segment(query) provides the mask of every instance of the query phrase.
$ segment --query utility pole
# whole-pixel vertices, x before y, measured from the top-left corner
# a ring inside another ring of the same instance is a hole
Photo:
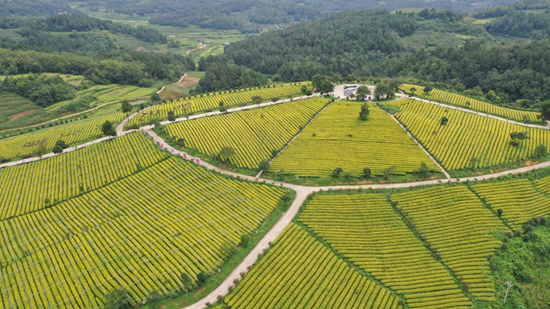
[[[507,288],[505,296],[503,305],[505,305],[508,293],[510,287],[514,285],[509,281],[508,281],[504,283],[507,285]]]

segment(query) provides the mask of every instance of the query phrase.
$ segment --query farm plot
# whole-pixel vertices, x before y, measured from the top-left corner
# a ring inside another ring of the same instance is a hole
[[[536,118],[540,113],[516,110],[499,106],[489,103],[453,93],[434,89],[428,93],[424,92],[424,87],[422,86],[407,84],[403,84],[398,87],[408,93],[411,93],[418,96],[424,97],[470,109],[519,121],[534,122],[541,122]],[[415,91],[410,90],[415,88]]]
[[[448,170],[458,170],[470,168],[483,168],[516,162],[521,159],[531,158],[537,146],[541,144],[550,145],[550,131],[546,130],[528,128],[502,121],[426,103],[408,99],[403,99],[392,103],[398,106],[402,111],[396,116],[436,159]],[[510,136],[511,132],[528,132],[529,139],[518,142],[518,146],[513,146]],[[446,125],[440,124],[444,116],[449,120]]]
[[[48,115],[44,112],[43,108],[37,105],[25,98],[12,94],[5,93],[0,95],[0,130],[32,125],[43,122],[49,119]]]
[[[350,308],[401,308],[397,297],[375,282],[360,274],[336,256],[322,244],[298,226],[291,223],[274,243],[271,250],[247,275],[231,294],[225,298],[226,303],[235,309],[244,308],[337,308],[341,309]]]
[[[311,98],[292,102],[228,114],[191,120],[168,125],[166,129],[172,139],[177,140],[181,138],[185,139],[187,148],[196,148],[202,153],[209,155],[216,156],[224,146],[234,148],[235,154],[228,158],[229,162],[239,167],[252,168],[257,168],[261,160],[271,158],[273,150],[279,150],[295,136],[307,122],[329,102],[325,99],[319,98]]]
[[[243,234],[250,233],[274,210],[285,190],[230,180],[213,174],[191,163],[175,158],[170,158],[130,177],[125,178],[108,186],[43,210],[0,222],[0,250],[1,270],[0,291],[2,308],[99,308],[104,306],[104,294],[115,288],[125,288],[139,304],[154,290],[171,296],[183,288],[181,277],[184,272],[195,281],[198,273],[214,272],[226,259],[225,246],[237,244]]]
[[[521,230],[523,224],[531,218],[536,217],[546,216],[550,215],[550,198],[546,195],[536,190],[533,183],[525,178],[519,180],[507,181],[503,182],[472,185],[472,188],[480,198],[484,199],[489,206],[495,211],[499,209],[503,209],[502,217],[510,226],[516,230]]]
[[[392,195],[391,199],[420,234],[426,242],[440,257],[441,261],[449,267],[473,296],[480,300],[495,301],[495,289],[488,259],[502,243],[494,238],[492,233],[496,231],[506,231],[505,226],[490,210],[486,209],[476,195],[465,186],[455,187],[435,187],[427,189]]]
[[[64,140],[67,144],[76,143],[102,134],[101,125],[106,121],[110,121],[114,123],[120,122],[124,117],[123,112],[109,115],[98,117],[84,121],[80,121],[74,124],[71,123],[53,127],[11,138],[0,140],[0,154],[6,158],[11,158],[34,154],[41,144],[47,149],[52,149],[58,140]]]
[[[140,133],[133,133],[105,142],[40,161],[0,169],[0,220],[39,210],[106,185],[156,163],[166,158],[166,154],[157,150],[151,141],[144,135]]]
[[[168,117],[168,112],[172,111],[177,115],[181,115],[189,113],[193,113],[218,108],[220,102],[224,102],[224,106],[229,106],[246,103],[253,103],[253,96],[258,96],[265,100],[273,98],[285,98],[286,96],[293,95],[300,93],[300,88],[307,83],[297,83],[296,85],[286,84],[277,86],[273,88],[266,88],[247,90],[238,90],[210,93],[202,95],[198,95],[177,100],[164,104],[156,106],[138,113],[134,118],[130,120],[128,125],[148,123],[152,120],[159,119],[163,119]]]
[[[401,174],[410,173],[420,168],[422,162],[426,163],[429,168],[438,170],[437,166],[391,117],[370,103],[370,114],[367,121],[359,120],[359,113],[361,109],[361,102],[337,101],[322,112],[312,122],[289,146],[282,154],[273,161],[270,171],[278,171],[283,168],[286,173],[302,176],[319,177],[331,175],[333,170],[338,167],[343,169],[344,173],[349,173],[354,176],[361,176],[365,167],[370,168],[373,174],[382,175],[384,170],[392,168],[392,174]]]
[[[371,274],[389,288],[404,296],[410,308],[470,308],[472,304],[443,265],[436,260],[429,251],[395,212],[382,194],[359,194],[355,195],[318,195],[313,198],[297,220],[305,224],[334,248],[355,264]]]

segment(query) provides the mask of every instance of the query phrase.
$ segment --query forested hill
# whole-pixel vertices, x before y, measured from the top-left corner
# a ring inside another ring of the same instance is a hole
[[[462,46],[458,45],[415,50],[403,47],[402,40],[414,34],[420,21],[433,18],[446,20],[446,24],[451,25],[458,22],[452,13],[442,14],[428,10],[423,13],[424,17],[414,14],[390,14],[383,11],[353,11],[333,14],[328,18],[303,24],[290,29],[262,35],[258,37],[238,42],[226,47],[225,56],[237,64],[243,65],[284,80],[306,80],[318,73],[329,75],[337,73],[343,75],[352,74],[356,77],[412,77],[431,82],[443,82],[454,87],[472,89],[479,87],[484,94],[493,89],[501,101],[508,102],[524,99],[527,106],[536,106],[537,102],[550,98],[550,40],[506,42],[497,42],[480,40],[467,42]]]
[[[60,13],[65,14],[82,14],[81,12],[71,7],[68,2],[66,3],[59,1],[31,0],[0,0],[0,16],[40,16],[55,15]]]
[[[300,79],[309,79],[317,73],[330,74],[334,73],[349,74],[365,65],[388,55],[395,55],[406,50],[398,38],[413,35],[418,26],[416,20],[409,14],[391,14],[384,10],[365,10],[363,11],[349,11],[341,13],[335,13],[326,18],[295,26],[283,31],[274,32],[262,35],[256,38],[242,41],[233,44],[225,48],[225,55],[239,65],[246,65],[257,71],[268,74],[279,74],[283,80]]]
[[[160,44],[168,43],[167,38],[157,30],[143,26],[133,27],[123,24],[82,15],[55,15],[48,17],[0,17],[0,29],[7,29],[11,32],[0,32],[0,47],[14,49],[31,49],[39,51],[69,53],[83,55],[92,55],[100,53],[108,53],[122,49],[113,35],[120,34],[131,36],[145,43]]]

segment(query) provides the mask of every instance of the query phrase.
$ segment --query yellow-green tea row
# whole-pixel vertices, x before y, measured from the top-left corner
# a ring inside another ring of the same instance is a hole
[[[329,102],[325,99],[317,97],[313,98],[259,108],[211,117],[207,117],[189,121],[184,121],[166,126],[171,138],[177,140],[184,137],[187,148],[196,148],[202,153],[213,156],[217,155],[223,147],[232,147],[236,153],[228,158],[229,162],[239,167],[252,168],[257,168],[261,160],[271,158],[273,150],[279,150],[295,136],[310,120],[320,110]]]
[[[143,134],[138,132],[86,147],[50,158],[21,165],[13,166],[0,169],[0,220],[39,210],[106,185],[165,159],[167,155],[157,149],[152,142]]]
[[[499,116],[506,118],[513,119],[517,121],[525,121],[536,122],[540,121],[537,117],[539,113],[510,109],[461,95],[436,89],[426,93],[423,86],[407,84],[403,84],[398,87],[408,93],[411,93],[418,96],[430,98],[442,102],[467,108],[474,110]]]
[[[398,105],[401,111],[397,117],[436,159],[448,170],[458,170],[468,168],[483,168],[516,162],[521,159],[530,158],[534,155],[535,149],[541,144],[550,145],[550,131],[546,130],[529,128],[494,119],[410,99],[402,99],[391,104]],[[517,146],[513,146],[510,136],[511,132],[527,132],[530,138],[519,142]],[[448,120],[447,124],[442,125],[441,120],[445,116]]]
[[[177,115],[200,112],[205,110],[218,108],[220,103],[223,102],[225,106],[229,106],[246,103],[252,103],[255,96],[259,96],[262,100],[266,100],[274,98],[278,98],[283,99],[290,95],[300,94],[300,88],[308,83],[299,83],[296,85],[287,84],[281,85],[277,85],[273,88],[266,88],[250,90],[236,90],[233,92],[223,92],[209,93],[172,101],[172,102],[156,106],[138,113],[134,118],[129,121],[128,125],[148,123],[151,119],[163,119],[168,117],[168,112],[172,111]]]
[[[359,273],[336,256],[321,243],[317,241],[298,226],[291,223],[274,243],[271,250],[247,275],[231,294],[226,297],[225,302],[234,309],[247,308],[298,308],[302,309],[325,308],[337,308],[341,309],[352,308],[376,308],[401,309],[397,298],[386,289]]]
[[[58,140],[62,140],[69,144],[75,143],[102,135],[101,126],[105,121],[112,121],[115,125],[124,118],[124,113],[117,113],[111,115],[98,117],[85,121],[81,121],[74,124],[71,123],[57,126],[37,131],[19,136],[6,139],[0,140],[0,155],[8,159],[20,156],[34,154],[40,145],[44,145],[45,149],[52,149]]]
[[[490,210],[485,208],[477,196],[465,186],[447,187],[439,187],[392,195],[391,199],[422,236],[431,249],[435,250],[440,257],[442,262],[449,267],[468,289],[473,296],[481,300],[490,301],[495,301],[495,290],[488,259],[502,243],[493,237],[494,232],[507,230],[504,225]]]
[[[328,107],[314,119],[310,125],[306,128],[272,164],[270,170],[275,172],[283,169],[288,173],[304,176],[322,177],[332,175],[332,171],[336,168],[342,168],[344,172],[356,176],[362,175],[364,168],[369,167],[373,174],[380,175],[384,174],[384,170],[391,169],[391,173],[396,174],[410,173],[420,168],[423,161],[429,168],[439,171],[438,167],[392,118],[369,102],[370,114],[367,121],[360,120],[361,102],[337,101]]]
[[[358,194],[356,195],[318,195],[313,198],[298,219],[309,227],[318,235],[349,260],[369,273],[389,288],[404,296],[410,308],[434,309],[439,308],[471,308],[472,303],[459,287],[447,269],[431,255],[429,251],[394,211],[383,194]]]
[[[43,210],[0,222],[0,259],[1,267],[0,294],[1,308],[99,308],[104,306],[105,294],[116,288],[126,289],[139,304],[154,290],[168,295],[183,291],[182,273],[188,274],[195,282],[198,272],[215,272],[226,260],[225,246],[238,244],[243,234],[252,233],[275,208],[284,190],[262,185],[230,180],[217,176],[189,162],[174,158],[170,158],[139,173],[116,182],[108,186]]]
[[[541,188],[544,193],[546,189],[545,184],[550,182],[550,176],[533,183],[526,179],[483,184],[476,184],[471,187],[480,198],[484,199],[489,206],[495,211],[502,209],[502,217],[512,227],[517,230],[521,230],[521,225],[533,217],[550,216],[550,197],[535,189],[535,185]]]

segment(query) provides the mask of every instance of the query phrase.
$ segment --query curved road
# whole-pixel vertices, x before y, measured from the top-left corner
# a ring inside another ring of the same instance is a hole
[[[287,212],[283,214],[279,220],[223,282],[211,293],[199,301],[184,309],[198,309],[207,308],[206,303],[215,303],[218,296],[223,296],[227,294],[235,279],[241,279],[240,273],[246,273],[249,267],[255,263],[259,254],[269,247],[269,243],[275,240],[298,213],[300,207],[309,195],[319,191],[353,189],[385,189],[415,187],[448,183],[454,183],[486,180],[511,174],[523,173],[545,167],[550,167],[550,161],[525,167],[482,176],[457,179],[437,180],[431,180],[408,183],[356,185],[313,187],[291,184],[244,175],[221,169],[205,162],[200,163],[208,169],[223,174],[253,182],[261,182],[291,189],[296,191],[296,197]],[[157,144],[161,144],[163,149],[170,151],[174,155],[182,156],[184,153],[171,147],[152,130],[153,126],[146,126],[141,128],[142,131],[152,137]],[[282,103],[290,100],[286,99],[273,103],[265,103],[229,109],[230,112]],[[72,151],[110,139],[112,137],[105,137],[78,146],[69,148],[65,152]],[[0,167],[10,166],[38,160],[39,158],[1,164]],[[218,111],[188,117],[193,119],[220,114]],[[123,123],[116,128],[119,136],[133,132],[136,130],[123,131]],[[426,102],[460,110],[464,109],[433,102]],[[495,116],[479,114],[481,115],[500,120],[509,121]],[[43,158],[52,157],[56,154],[46,154]],[[175,122],[188,120],[186,118],[179,118]],[[126,119],[125,123],[136,114],[136,112]],[[188,156],[188,160],[193,160],[193,156]],[[477,113],[470,110],[463,110],[472,113]],[[166,121],[161,124],[167,124],[172,122]],[[525,124],[517,123],[525,126]]]

